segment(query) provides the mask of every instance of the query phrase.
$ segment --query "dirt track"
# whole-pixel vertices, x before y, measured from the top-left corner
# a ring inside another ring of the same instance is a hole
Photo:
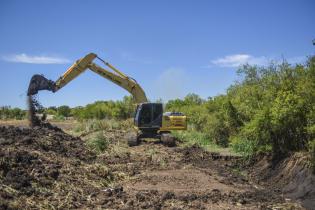
[[[86,149],[84,141],[66,134],[59,129],[47,128],[21,129],[12,127],[8,128],[1,127],[0,132],[0,173],[1,177],[0,200],[0,209],[19,209],[23,208],[62,209],[74,208],[87,209],[101,208],[106,209],[271,209],[282,208],[301,209],[300,205],[283,197],[278,189],[272,188],[267,189],[248,180],[245,172],[239,170],[233,157],[226,157],[213,153],[208,153],[197,147],[182,148],[181,146],[169,148],[151,141],[146,142],[136,147],[128,148],[123,139],[125,133],[120,131],[106,131],[111,143],[107,152],[97,155]]]
[[[112,198],[105,198],[105,202],[111,208],[119,208],[126,207],[126,209],[136,206],[137,208],[188,209],[246,209],[291,208],[297,209],[300,208],[298,204],[291,203],[283,197],[279,196],[279,192],[270,191],[251,183],[238,171],[232,157],[222,157],[215,154],[206,152],[197,147],[183,148],[169,148],[162,145],[151,142],[147,142],[137,147],[133,147],[130,152],[130,160],[121,159],[117,159],[113,165],[123,171],[131,171],[130,178],[117,184],[123,187],[123,193],[114,194]],[[126,202],[127,206],[121,204]]]

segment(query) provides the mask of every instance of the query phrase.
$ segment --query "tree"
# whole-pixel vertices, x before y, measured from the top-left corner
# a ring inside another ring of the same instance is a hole
[[[64,105],[57,108],[57,114],[64,117],[69,117],[71,112],[71,110],[69,106]]]
[[[184,103],[187,105],[200,105],[203,101],[200,97],[199,95],[192,93],[188,94],[184,99]]]

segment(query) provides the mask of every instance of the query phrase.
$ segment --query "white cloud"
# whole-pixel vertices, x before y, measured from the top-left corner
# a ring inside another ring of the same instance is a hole
[[[224,67],[239,67],[239,66],[244,64],[259,65],[264,65],[268,63],[268,59],[264,56],[259,57],[255,57],[251,55],[247,54],[236,54],[232,55],[228,55],[224,57],[216,59],[211,61],[211,63],[217,66]]]
[[[247,54],[235,54],[233,55],[228,55],[211,61],[211,65],[206,66],[209,67],[215,66],[224,67],[238,67],[245,64],[263,66],[267,65],[272,62],[275,63],[281,63],[283,60],[283,58],[281,59],[275,57],[271,57],[261,56],[257,57]],[[292,57],[287,59],[284,59],[290,64],[296,64],[305,61],[306,57],[300,56],[296,57]]]
[[[22,53],[23,54],[18,54],[10,55],[2,57],[3,60],[10,62],[20,63],[39,64],[62,64],[71,62],[68,59],[60,57],[42,56],[35,56],[29,55]]]

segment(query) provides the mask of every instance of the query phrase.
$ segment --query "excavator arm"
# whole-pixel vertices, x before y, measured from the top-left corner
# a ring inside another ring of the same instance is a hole
[[[91,53],[78,60],[55,82],[47,79],[41,75],[34,75],[31,80],[28,91],[28,95],[32,95],[36,94],[40,90],[49,90],[55,92],[62,88],[82,73],[88,69],[107,79],[123,88],[129,92],[133,96],[136,103],[143,103],[148,101],[146,97],[145,93],[139,84],[133,79],[124,74],[107,62],[97,57],[97,54]],[[94,63],[93,60],[96,58],[100,59],[106,66],[110,68],[113,72],[106,69]]]

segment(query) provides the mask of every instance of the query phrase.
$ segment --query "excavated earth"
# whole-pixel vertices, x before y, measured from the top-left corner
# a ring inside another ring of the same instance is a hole
[[[26,128],[12,127],[0,127],[0,209],[158,209],[304,209],[299,202],[286,197],[279,188],[254,181],[258,174],[257,170],[251,171],[252,177],[240,168],[239,161],[236,157],[222,156],[216,153],[207,152],[197,146],[183,147],[180,144],[176,147],[167,147],[149,140],[136,147],[128,148],[123,138],[127,133],[123,131],[111,130],[104,132],[110,143],[108,149],[103,153],[97,154],[87,149],[84,139],[66,134],[60,129],[53,126]]]

